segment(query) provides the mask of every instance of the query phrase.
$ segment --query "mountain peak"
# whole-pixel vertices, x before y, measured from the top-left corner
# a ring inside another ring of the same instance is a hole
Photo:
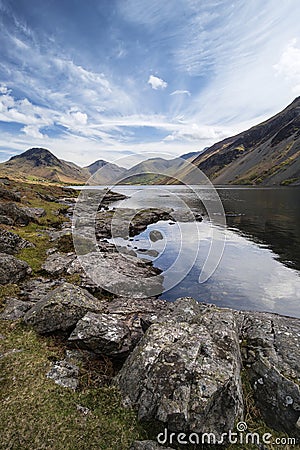
[[[18,155],[11,157],[9,161],[24,160],[30,161],[34,163],[35,166],[48,165],[46,166],[52,165],[56,165],[60,163],[59,159],[54,155],[48,149],[42,148],[31,148],[24,152],[20,155]]]
[[[300,106],[300,96],[297,97],[293,100],[289,106],[290,107],[296,107]]]

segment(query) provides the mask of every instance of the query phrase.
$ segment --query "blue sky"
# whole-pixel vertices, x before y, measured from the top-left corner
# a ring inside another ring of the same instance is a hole
[[[191,151],[197,151],[223,138],[241,131],[279,111],[300,94],[300,2],[296,0],[232,0],[88,0],[0,0],[0,161],[4,160],[33,146],[47,147],[61,158],[85,165],[101,158],[111,161],[131,154],[176,156]]]

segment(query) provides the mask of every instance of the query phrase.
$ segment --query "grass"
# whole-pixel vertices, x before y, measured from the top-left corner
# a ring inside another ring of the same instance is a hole
[[[1,416],[0,427],[1,439],[0,448],[5,450],[14,449],[30,450],[34,449],[69,450],[100,450],[127,450],[134,439],[145,439],[145,433],[138,423],[134,412],[121,406],[119,395],[115,389],[109,386],[98,387],[93,383],[87,383],[91,378],[85,374],[85,381],[80,391],[73,391],[56,385],[53,381],[46,378],[46,374],[50,367],[50,360],[63,358],[63,347],[51,338],[38,337],[31,329],[25,328],[19,323],[13,324],[2,321],[0,325],[0,334],[5,337],[0,340],[2,357],[0,361],[1,365],[1,401],[0,412]],[[90,413],[84,416],[77,408],[77,404],[90,409]]]
[[[57,385],[46,377],[52,361],[64,358],[64,345],[53,338],[39,336],[31,329],[17,322],[0,321],[0,418],[0,449],[15,449],[88,450],[127,450],[134,439],[145,438],[145,432],[137,420],[133,410],[123,408],[117,390],[107,384],[114,368],[109,361],[99,361],[91,366],[81,368],[80,390],[75,392]],[[42,265],[46,258],[47,249],[57,244],[60,250],[67,252],[73,249],[71,236],[63,237],[53,244],[44,230],[48,227],[58,227],[67,219],[60,212],[68,207],[58,203],[45,201],[39,197],[38,192],[50,195],[63,196],[64,192],[58,187],[19,184],[14,182],[14,188],[21,191],[23,205],[44,208],[47,215],[25,227],[14,227],[13,231],[34,244],[35,247],[22,249],[16,257],[26,261],[33,270],[33,276],[39,274]],[[19,289],[17,285],[0,286],[0,305],[7,296],[18,295]],[[85,415],[78,410],[78,405],[89,408],[90,413]],[[78,283],[78,275],[73,275],[68,281]]]
[[[271,441],[275,441],[276,438],[283,438],[288,439],[288,435],[282,432],[276,431],[267,426],[263,420],[259,411],[256,406],[253,393],[253,389],[250,382],[248,375],[245,369],[242,372],[242,384],[244,400],[244,421],[247,425],[248,428],[246,433],[257,433],[261,439],[264,434],[269,433],[272,437]],[[289,445],[270,444],[267,448],[270,450],[280,450],[278,449],[290,450],[295,449],[295,446]],[[247,444],[247,450],[257,450],[257,445]],[[238,446],[232,445],[227,448],[227,450],[236,450]]]
[[[19,286],[15,284],[8,284],[4,285],[0,285],[1,286],[0,293],[0,308],[1,308],[3,301],[7,297],[11,297],[16,296],[19,294],[20,290]]]
[[[43,208],[45,211],[45,215],[37,220],[37,223],[31,223],[25,227],[13,227],[12,231],[16,233],[36,246],[22,249],[16,256],[21,259],[27,262],[33,271],[33,276],[39,274],[41,267],[47,256],[46,251],[57,243],[50,242],[48,234],[44,230],[49,227],[54,228],[59,228],[63,222],[68,220],[64,214],[69,207],[58,202],[44,200],[40,197],[39,193],[52,196],[56,198],[62,197],[66,195],[65,190],[57,186],[45,186],[26,183],[19,183],[11,181],[12,187],[20,191],[22,198],[22,205],[32,207]],[[68,248],[73,248],[70,238],[66,237],[62,241],[58,243],[63,252]],[[66,194],[69,196],[77,196],[76,191],[71,191]]]
[[[43,227],[35,224],[30,224],[26,227],[15,230],[20,236],[30,242],[34,243],[34,247],[30,247],[22,249],[16,256],[20,259],[27,262],[33,271],[33,276],[38,274],[40,272],[42,264],[43,264],[47,256],[47,251],[51,246],[50,240],[48,235],[44,231]]]
[[[0,448],[7,450],[30,450],[34,449],[57,450],[128,450],[133,441],[147,439],[147,430],[137,421],[136,414],[131,410],[122,407],[119,395],[115,388],[101,384],[101,376],[106,377],[106,369],[111,375],[112,369],[110,363],[104,363],[104,367],[98,366],[96,378],[94,368],[83,369],[80,381],[81,390],[75,391],[60,387],[46,377],[51,361],[64,358],[64,345],[54,338],[37,336],[33,330],[16,323],[1,321],[0,326],[0,352],[4,355],[0,360],[1,367],[0,390],[0,412],[1,416],[0,427],[1,439]],[[251,386],[245,372],[243,372],[243,387],[245,399],[245,421],[250,432],[257,432],[261,436],[265,433],[271,433],[274,438],[287,436],[269,429],[262,420],[254,403]],[[285,449],[290,450],[292,446],[270,445],[267,450]],[[91,411],[86,415],[78,410],[78,405],[87,408]],[[203,446],[182,446],[187,449],[206,448]],[[257,450],[257,446],[248,445],[242,448]],[[154,432],[150,423],[148,433],[153,436]],[[226,448],[232,450],[239,448],[236,444]],[[162,425],[155,429],[157,433],[163,430]]]
[[[284,180],[279,184],[283,186],[287,186],[289,185],[297,182],[298,180],[298,178],[292,178]]]

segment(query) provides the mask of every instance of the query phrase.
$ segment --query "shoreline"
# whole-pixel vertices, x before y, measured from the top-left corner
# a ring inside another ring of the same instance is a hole
[[[20,254],[2,253],[8,269],[5,273],[7,277],[21,277],[14,284],[19,288],[4,295],[5,307],[0,323],[7,333],[14,334],[14,327],[9,332],[9,323],[15,323],[19,334],[33,330],[44,339],[58,336],[65,349],[42,375],[60,386],[80,392],[80,372],[93,361],[110,360],[114,370],[106,383],[117,387],[125,404],[136,410],[140,421],[157,421],[175,432],[213,432],[217,435],[234,428],[236,421],[242,420],[247,412],[245,397],[246,384],[260,415],[269,426],[299,439],[299,412],[300,404],[299,381],[300,377],[299,352],[300,319],[269,313],[250,311],[238,311],[198,302],[190,298],[182,298],[173,303],[158,299],[112,297],[91,282],[79,268],[72,246],[71,227],[65,214],[70,215],[74,202],[64,198],[65,205],[48,193],[30,193],[35,196],[26,207],[35,209],[19,211],[28,200],[29,191],[24,199],[24,193],[14,200],[15,219],[28,224],[3,225],[1,229],[7,244],[17,233],[22,240],[12,241],[20,248],[21,256],[26,259],[39,256],[42,260],[33,259],[32,267],[25,262],[18,264]],[[101,250],[114,266],[119,257],[110,243],[106,242],[110,212],[104,209],[99,233]],[[152,211],[138,219],[133,230],[136,234],[161,217],[162,211]],[[17,196],[17,186],[12,182],[11,190],[3,188]],[[6,199],[2,203],[7,209],[11,201]],[[153,394],[150,400],[147,396],[150,386]],[[224,404],[232,406],[227,408],[225,421]],[[247,383],[241,378],[247,373]],[[86,359],[82,368],[81,357]],[[212,405],[214,410],[213,421],[211,414]],[[216,401],[219,394],[222,403]],[[274,398],[269,392],[277,393]],[[191,391],[193,400],[190,404]],[[45,210],[51,205],[50,211]]]

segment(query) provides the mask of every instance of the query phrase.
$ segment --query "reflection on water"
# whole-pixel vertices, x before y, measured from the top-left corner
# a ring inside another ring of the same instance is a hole
[[[238,309],[250,309],[275,312],[287,315],[300,316],[300,278],[298,273],[293,269],[286,267],[275,258],[272,251],[255,243],[231,230],[227,230],[225,250],[221,261],[217,269],[209,280],[201,285],[198,281],[200,272],[209,249],[210,241],[208,237],[210,233],[210,223],[205,221],[197,225],[200,241],[200,250],[191,269],[184,279],[173,288],[163,293],[161,297],[172,301],[181,296],[191,296],[201,301]],[[133,241],[127,244],[136,249],[156,249],[160,255],[156,258],[148,258],[154,261],[155,266],[168,271],[164,274],[166,287],[181,278],[181,274],[185,269],[187,265],[191,265],[191,253],[196,244],[190,223],[179,224],[185,236],[184,246],[181,250],[175,227],[164,221],[151,225]],[[165,239],[153,243],[149,237],[149,233],[153,230],[159,230]],[[147,257],[143,251],[138,256]],[[119,240],[119,244],[125,244]],[[175,260],[177,263],[174,268]]]
[[[185,223],[179,224],[184,236],[184,246],[180,249],[180,237],[176,231],[177,225],[161,222],[152,225],[143,233],[135,238],[132,242],[126,241],[119,244],[135,247],[135,250],[144,249],[155,249],[160,254],[155,258],[146,255],[142,250],[139,256],[151,258],[156,266],[163,270],[169,269],[165,275],[165,287],[171,285],[174,280],[179,279],[187,264],[191,264],[191,256],[195,247],[200,245],[200,250],[190,271],[175,287],[163,293],[162,297],[171,301],[181,296],[192,296],[198,300],[238,309],[251,309],[268,311],[300,317],[300,209],[299,200],[300,188],[225,188],[219,187],[218,191],[227,214],[226,246],[222,259],[216,271],[208,281],[202,284],[198,283],[199,275],[209,249],[211,230],[211,224],[207,219],[197,225],[198,230],[195,234],[195,224]],[[183,201],[196,212],[203,211],[203,206],[195,194],[188,188],[180,186],[160,186],[159,190],[147,187],[128,186],[124,187],[118,186],[114,189],[132,197],[121,203],[123,207],[168,207],[179,208]],[[163,240],[153,242],[148,238],[151,230],[159,230],[164,236]],[[209,198],[210,190],[197,187],[200,198]],[[178,254],[180,254],[179,262],[173,266]]]
[[[228,226],[243,232],[253,240],[259,243],[264,243],[278,255],[279,260],[290,267],[300,270],[300,188],[296,188],[235,189],[220,189],[219,194],[223,202],[226,212],[241,213],[241,216],[233,217],[227,217]]]

